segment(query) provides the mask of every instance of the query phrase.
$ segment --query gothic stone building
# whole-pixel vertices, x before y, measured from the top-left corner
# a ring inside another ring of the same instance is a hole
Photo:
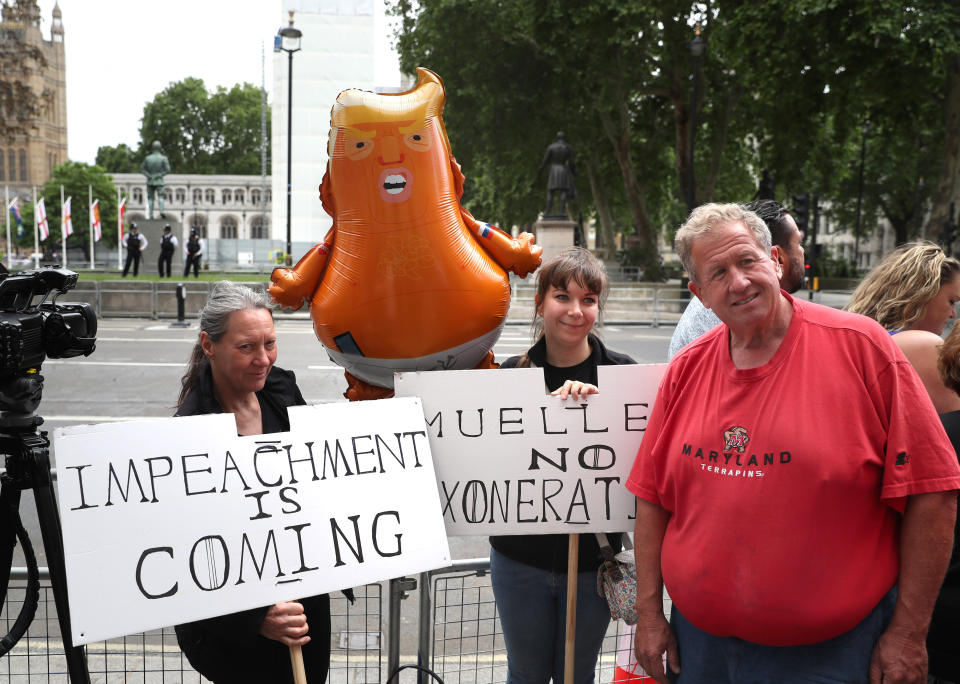
[[[56,4],[53,10],[49,41],[42,37],[40,11],[35,0],[20,0],[4,8],[0,25],[0,42],[16,41],[26,46],[40,49],[46,65],[23,59],[21,76],[28,87],[41,97],[41,113],[31,123],[32,129],[28,135],[7,139],[0,139],[0,185],[9,185],[12,191],[26,198],[30,196],[32,186],[42,186],[50,177],[54,168],[67,161],[66,74],[64,51],[64,33],[61,11]]]

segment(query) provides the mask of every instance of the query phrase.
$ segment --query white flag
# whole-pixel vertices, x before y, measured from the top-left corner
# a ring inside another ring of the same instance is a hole
[[[37,226],[39,230],[40,240],[42,241],[49,237],[50,233],[45,210],[43,197],[35,204],[35,213]]]
[[[71,199],[73,198],[68,197],[63,206],[62,211],[62,231],[64,236],[68,237],[72,235],[74,231],[73,231],[71,211]]]
[[[91,213],[93,220],[93,225],[95,242],[101,240],[101,225],[98,201],[100,201],[95,199],[91,207]]]

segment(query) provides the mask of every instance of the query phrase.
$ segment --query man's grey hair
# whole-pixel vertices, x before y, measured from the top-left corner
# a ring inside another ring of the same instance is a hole
[[[692,254],[693,245],[696,240],[711,233],[716,228],[733,223],[740,223],[753,233],[759,247],[767,254],[771,253],[772,241],[770,230],[758,215],[738,204],[732,203],[724,204],[710,203],[699,206],[692,211],[687,220],[676,233],[674,246],[684,268],[693,282],[700,283],[695,263],[693,263]]]

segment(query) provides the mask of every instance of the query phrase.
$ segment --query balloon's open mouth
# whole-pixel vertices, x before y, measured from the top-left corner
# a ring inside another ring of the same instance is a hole
[[[395,203],[404,201],[409,198],[411,193],[412,181],[412,175],[409,170],[402,168],[392,168],[384,171],[381,175],[379,181],[379,191],[381,199],[388,202]]]
[[[395,195],[402,192],[406,185],[406,180],[400,175],[389,175],[383,185],[384,189],[388,194]]]

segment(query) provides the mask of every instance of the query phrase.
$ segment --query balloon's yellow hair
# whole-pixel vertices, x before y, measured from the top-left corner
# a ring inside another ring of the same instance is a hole
[[[331,126],[327,154],[332,157],[338,130],[360,124],[403,121],[427,122],[434,117],[437,121],[445,149],[450,155],[450,147],[442,117],[445,100],[443,81],[437,74],[425,68],[417,67],[418,82],[412,89],[401,93],[386,93],[382,94],[356,89],[349,89],[341,92],[331,110]]]

